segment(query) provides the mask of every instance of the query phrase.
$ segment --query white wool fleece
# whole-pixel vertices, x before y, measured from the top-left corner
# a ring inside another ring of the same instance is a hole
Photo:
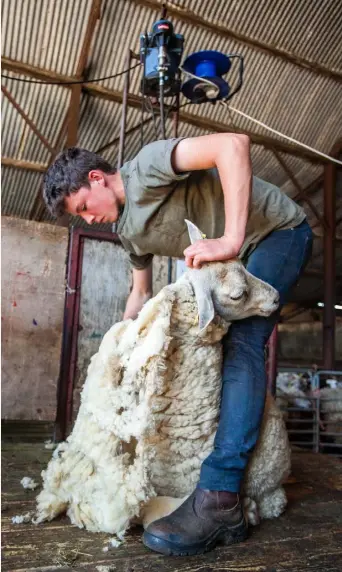
[[[218,419],[221,384],[221,340],[230,325],[217,315],[207,328],[199,333],[197,305],[189,277],[185,275],[176,283],[165,287],[156,297],[148,301],[135,321],[128,320],[114,325],[104,337],[97,354],[92,358],[82,393],[80,410],[72,433],[66,441],[57,447],[47,468],[43,473],[43,489],[37,499],[37,522],[50,520],[65,510],[73,523],[92,531],[103,531],[114,534],[127,529],[132,521],[142,516],[146,523],[149,518],[146,512],[150,499],[159,495],[181,498],[191,493],[197,482],[202,461],[211,452]],[[243,493],[254,501],[249,503],[263,517],[279,516],[287,503],[281,484],[289,471],[289,446],[282,416],[270,398],[267,404],[260,438],[247,470]],[[173,505],[167,501],[161,516]],[[252,515],[251,522],[258,520]],[[158,504],[158,512],[163,503]]]

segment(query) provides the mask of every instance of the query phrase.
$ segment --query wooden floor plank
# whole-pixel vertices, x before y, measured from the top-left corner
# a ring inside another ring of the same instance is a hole
[[[72,526],[66,517],[61,517],[49,523],[37,526],[30,524],[14,525],[11,517],[34,510],[36,496],[40,489],[26,492],[19,483],[23,476],[30,476],[40,483],[40,474],[52,453],[45,449],[43,443],[19,444],[7,442],[3,448],[2,481],[3,500],[2,509],[2,523],[3,571],[20,572],[82,571],[99,572],[285,572],[342,572],[342,462],[320,455],[297,453],[293,454],[293,475],[286,486],[289,502],[288,510],[279,519],[264,522],[251,530],[250,536],[246,542],[232,547],[221,546],[206,555],[188,558],[169,558],[148,551],[141,542],[142,528],[136,527],[128,533],[124,543],[118,548],[103,552],[110,535],[90,533]]]

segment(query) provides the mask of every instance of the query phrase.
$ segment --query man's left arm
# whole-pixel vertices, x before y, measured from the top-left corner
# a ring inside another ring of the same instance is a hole
[[[179,173],[196,170],[208,169],[217,167],[224,195],[225,215],[225,228],[224,235],[220,238],[202,241],[198,241],[187,248],[184,252],[186,263],[189,267],[199,268],[203,262],[218,260],[225,260],[236,257],[244,241],[252,186],[252,172],[250,152],[250,142],[248,136],[241,134],[222,133],[181,140],[175,148],[172,155],[172,164],[175,171]]]

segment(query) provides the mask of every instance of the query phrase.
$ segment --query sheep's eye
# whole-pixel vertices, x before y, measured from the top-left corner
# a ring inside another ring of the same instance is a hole
[[[234,295],[230,295],[230,298],[235,301],[242,299],[245,295],[245,291],[240,292],[242,293],[234,293]]]

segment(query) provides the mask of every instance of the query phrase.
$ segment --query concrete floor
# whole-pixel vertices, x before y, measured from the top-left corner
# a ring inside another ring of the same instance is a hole
[[[342,572],[342,463],[336,459],[310,453],[293,453],[293,474],[286,485],[289,501],[288,509],[284,515],[273,521],[265,521],[259,526],[252,529],[248,540],[244,543],[230,547],[221,546],[203,556],[182,558],[165,557],[148,551],[141,542],[141,529],[137,528],[128,533],[125,542],[118,548],[103,552],[103,548],[108,542],[109,534],[95,534],[73,527],[65,516],[39,526],[31,524],[16,525],[12,523],[12,516],[23,514],[35,508],[35,496],[40,489],[33,491],[24,490],[19,481],[25,476],[33,477],[40,482],[40,474],[51,455],[42,442],[4,442],[2,450],[2,570],[14,572],[52,571],[137,572],[301,572]]]

